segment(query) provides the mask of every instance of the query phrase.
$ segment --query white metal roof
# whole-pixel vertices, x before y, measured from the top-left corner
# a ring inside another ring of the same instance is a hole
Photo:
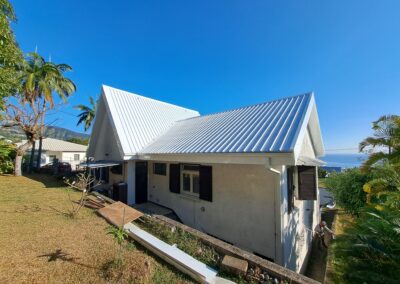
[[[156,100],[103,85],[103,98],[106,104],[107,114],[110,116],[112,125],[119,141],[117,141],[122,155],[125,156],[135,155],[161,135],[173,126],[176,121],[193,117],[200,116],[197,111],[192,110]],[[104,114],[95,114],[98,115],[106,115]]]
[[[42,141],[42,150],[44,151],[65,152],[86,152],[87,148],[87,146],[66,141],[52,138],[44,138]],[[39,147],[39,141],[36,141],[35,146],[36,151]],[[26,139],[21,142],[16,144],[22,144],[26,143]]]
[[[306,118],[315,106],[314,98],[312,92],[301,95],[249,106],[214,114],[179,121],[167,132],[140,152],[144,154],[166,154],[189,153],[252,153],[275,152],[293,152],[300,133],[307,127],[308,122]]]

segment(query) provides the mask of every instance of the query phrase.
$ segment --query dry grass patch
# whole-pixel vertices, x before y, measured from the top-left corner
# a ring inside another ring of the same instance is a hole
[[[115,257],[116,245],[111,236],[106,235],[107,223],[90,209],[83,208],[77,217],[72,219],[65,214],[71,205],[63,184],[50,176],[40,175],[25,177],[0,176],[0,250],[1,254],[0,263],[0,283],[108,283],[112,282],[133,283],[158,283],[185,282],[189,281],[185,276],[175,271],[144,251],[131,244],[124,251],[124,265],[120,268],[114,268],[110,265]],[[80,193],[74,192],[72,196],[79,200]]]

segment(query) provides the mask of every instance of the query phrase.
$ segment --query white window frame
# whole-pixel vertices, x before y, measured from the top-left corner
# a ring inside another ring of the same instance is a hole
[[[80,161],[80,154],[79,153],[75,153],[74,156],[74,161]],[[79,159],[76,159],[76,155],[78,158]]]
[[[186,166],[197,166],[199,165],[194,165],[186,164],[188,165],[183,164],[181,167],[180,176],[181,180],[180,185],[181,183],[181,193],[191,196],[199,198],[199,193],[195,193],[193,190],[193,177],[196,176],[197,176],[199,180],[200,176],[200,171],[198,170],[190,170],[183,168]],[[183,179],[184,174],[186,174],[190,175],[190,191],[188,191],[184,190],[184,186]]]

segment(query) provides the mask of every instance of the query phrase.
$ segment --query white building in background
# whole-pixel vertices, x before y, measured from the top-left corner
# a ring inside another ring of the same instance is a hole
[[[316,158],[325,154],[314,96],[310,93],[249,106],[214,114],[201,116],[195,111],[109,87],[103,86],[91,137],[88,153],[102,169],[109,183],[125,181],[128,188],[127,199],[129,204],[152,202],[172,209],[184,223],[298,272],[303,272],[311,248],[312,232],[320,217],[319,198],[317,187],[317,167],[323,163]],[[120,170],[116,170],[115,163],[121,164]]]
[[[52,163],[55,158],[60,162],[66,162],[71,164],[72,170],[75,170],[77,165],[78,165],[83,161],[85,161],[86,157],[87,146],[62,140],[50,138],[44,138],[42,141],[42,145],[41,166]],[[37,154],[39,146],[38,140],[35,144],[35,150]],[[20,143],[24,143],[27,141],[23,141]]]

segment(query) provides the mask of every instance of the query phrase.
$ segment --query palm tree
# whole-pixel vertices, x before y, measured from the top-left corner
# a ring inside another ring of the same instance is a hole
[[[79,119],[77,125],[84,124],[84,130],[87,131],[90,127],[95,117],[97,106],[97,105],[94,99],[90,96],[89,98],[90,102],[90,106],[86,106],[82,104],[75,106],[75,108],[80,110],[82,112],[78,115]]]
[[[369,155],[369,157],[364,163],[362,168],[367,171],[371,166],[380,161],[386,160],[392,162],[397,162],[400,158],[400,116],[394,115],[384,115],[386,116],[381,116],[378,120],[373,122],[372,127],[374,131],[373,136],[365,139],[359,144],[359,148],[360,152],[368,150],[379,149],[381,150],[376,152]]]
[[[42,104],[43,113],[41,115],[41,119],[38,136],[39,136],[39,146],[37,162],[37,168],[40,169],[40,160],[42,149],[42,141],[44,121],[44,116],[46,109],[46,105],[50,109],[54,108],[54,101],[53,94],[56,93],[64,101],[74,92],[76,91],[76,85],[68,78],[64,77],[64,73],[73,69],[67,64],[56,64],[52,62],[48,62],[36,52],[28,53],[28,57],[22,66],[20,71],[21,75],[20,79],[22,84],[23,101],[29,104],[34,112],[37,103]],[[34,152],[34,148],[32,148],[32,156]],[[36,141],[30,141],[33,143]]]

